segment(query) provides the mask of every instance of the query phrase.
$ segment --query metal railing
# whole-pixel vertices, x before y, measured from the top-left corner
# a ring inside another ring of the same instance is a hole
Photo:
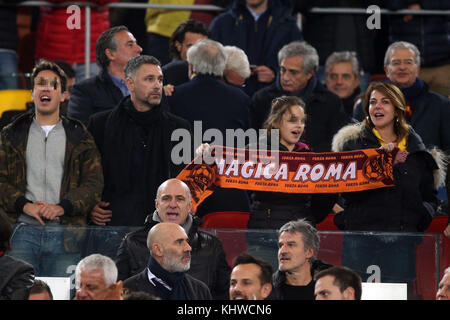
[[[160,4],[138,3],[112,3],[101,5],[95,3],[71,1],[60,3],[53,3],[45,1],[24,1],[15,5],[20,6],[42,6],[67,7],[71,5],[77,5],[81,7],[85,7],[85,70],[86,78],[89,78],[90,74],[90,36],[91,32],[90,28],[91,22],[91,8],[102,7],[113,8],[136,9],[146,9],[150,8],[171,10],[210,11],[224,11],[224,8],[212,5],[182,5]],[[320,14],[361,14],[370,15],[365,8],[339,8],[335,7],[325,8],[312,7],[310,11],[311,13]],[[450,15],[450,10],[411,10],[407,9],[394,11],[386,9],[381,9],[380,13],[384,15]]]

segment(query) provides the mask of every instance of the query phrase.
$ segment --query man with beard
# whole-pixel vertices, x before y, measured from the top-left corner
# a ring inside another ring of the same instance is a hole
[[[147,268],[140,273],[124,281],[124,287],[132,291],[143,291],[159,297],[163,300],[211,300],[212,298],[208,287],[202,282],[192,277],[186,273],[190,268],[191,254],[192,249],[188,242],[187,234],[181,226],[175,223],[167,222],[161,222],[150,229],[147,239],[147,246],[150,251],[150,256]]]
[[[189,124],[185,121],[163,110],[161,104],[163,76],[159,61],[151,56],[142,55],[131,59],[125,67],[126,84],[131,96],[124,97],[114,109],[96,114],[91,117],[88,128],[92,133],[101,153],[105,183],[102,200],[92,209],[90,219],[96,225],[133,226],[141,226],[147,215],[155,211],[154,202],[158,186],[169,178],[175,177],[183,168],[183,164],[175,165],[171,159],[171,150],[177,142],[171,140],[172,131],[179,128],[190,129]]]
[[[234,259],[233,268],[231,275],[229,292],[230,300],[263,300],[268,297],[272,290],[272,267],[270,264],[263,260],[246,253],[242,253]]]
[[[183,228],[188,236],[188,244],[192,247],[190,268],[188,274],[203,282],[209,287],[211,294],[215,300],[228,299],[229,279],[231,269],[226,260],[226,255],[220,239],[210,233],[198,229],[203,220],[193,213],[190,189],[183,181],[176,179],[169,179],[159,186],[155,203],[156,210],[147,216],[143,227],[126,234],[118,250],[115,261],[119,272],[119,279],[124,280],[139,273],[147,267],[149,256],[149,251],[147,247],[147,238],[149,230],[155,225],[162,222],[169,222],[176,223]]]

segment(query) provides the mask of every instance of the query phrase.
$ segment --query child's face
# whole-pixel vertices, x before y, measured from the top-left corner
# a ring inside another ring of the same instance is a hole
[[[284,113],[280,122],[279,126],[280,142],[285,146],[291,151],[292,151],[296,144],[299,140],[304,132],[305,124],[305,114],[303,108],[298,105],[293,105]]]

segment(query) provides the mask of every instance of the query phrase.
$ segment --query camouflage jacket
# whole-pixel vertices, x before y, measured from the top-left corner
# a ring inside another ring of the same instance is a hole
[[[61,117],[66,134],[66,146],[64,162],[64,172],[61,185],[60,198],[60,204],[64,209],[64,215],[60,217],[62,225],[86,225],[88,214],[92,208],[100,199],[103,186],[103,177],[100,154],[92,137],[85,127],[77,120]],[[27,113],[22,115],[2,130],[0,137],[0,205],[9,215],[14,222],[22,212],[24,205],[29,201],[25,197],[27,183],[26,178],[26,149],[29,129],[35,113]]]

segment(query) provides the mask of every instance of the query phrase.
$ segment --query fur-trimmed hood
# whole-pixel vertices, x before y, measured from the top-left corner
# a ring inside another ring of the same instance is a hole
[[[349,142],[357,140],[362,135],[364,130],[368,130],[367,129],[362,121],[358,123],[352,124],[346,126],[342,128],[337,132],[333,138],[332,143],[332,152],[340,152],[344,151],[344,146]],[[447,166],[449,160],[447,155],[443,151],[436,147],[431,148],[423,150],[430,153],[437,165],[437,169],[433,170],[434,181],[434,185],[437,190],[440,187],[445,185],[445,181]]]

